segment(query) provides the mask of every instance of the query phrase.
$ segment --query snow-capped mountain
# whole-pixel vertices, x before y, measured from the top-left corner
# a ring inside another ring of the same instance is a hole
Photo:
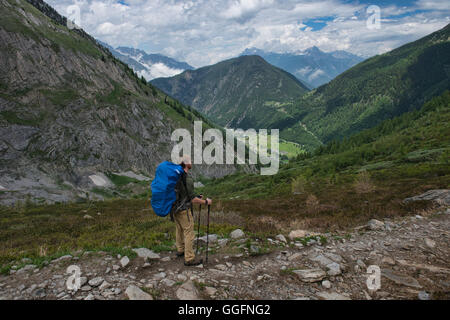
[[[128,47],[120,47],[114,48],[107,44],[99,41],[104,46],[109,49],[114,56],[130,66],[139,76],[143,76],[148,81],[156,78],[165,77],[172,77],[186,70],[192,70],[195,68],[184,62],[180,62],[172,58],[159,54],[149,54],[142,50]]]
[[[300,52],[292,53],[281,53],[267,52],[263,50],[255,48],[246,49],[241,55],[259,55],[267,61],[272,64],[291,73],[304,83],[311,88],[315,88],[330,81],[338,75],[351,67],[364,60],[363,58],[344,51],[323,52],[315,46]]]

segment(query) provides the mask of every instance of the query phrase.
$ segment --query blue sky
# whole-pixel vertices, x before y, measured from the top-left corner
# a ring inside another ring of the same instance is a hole
[[[408,42],[413,41],[442,28],[450,22],[450,0],[387,1],[309,0],[140,0],[46,0],[63,15],[68,16],[68,7],[75,5],[80,8],[79,24],[91,35],[114,46],[128,46],[138,48],[151,53],[160,53],[187,62],[195,67],[199,67],[237,56],[246,48],[254,47],[268,51],[281,52],[300,52],[315,45],[324,51],[345,50],[364,57],[368,57],[388,51]],[[376,6],[379,10],[379,18],[367,9]],[[375,21],[379,22],[379,28],[375,28]]]

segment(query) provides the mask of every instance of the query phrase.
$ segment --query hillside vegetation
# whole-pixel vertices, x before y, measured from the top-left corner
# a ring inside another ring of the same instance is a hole
[[[413,208],[403,205],[401,199],[435,188],[448,188],[450,183],[450,91],[445,91],[442,95],[432,99],[419,110],[406,113],[391,120],[387,120],[375,127],[362,132],[342,141],[334,141],[317,149],[314,153],[298,155],[297,160],[281,167],[277,175],[265,177],[256,175],[232,175],[219,179],[210,180],[201,191],[211,197],[221,199],[220,204],[224,210],[228,210],[242,212],[250,216],[269,215],[275,219],[273,223],[282,225],[300,219],[314,226],[322,228],[351,225],[378,216],[393,216],[414,212]]]
[[[302,143],[308,143],[298,129],[303,123],[323,144],[335,139],[341,139],[357,132],[374,126],[385,120],[419,108],[422,104],[450,87],[450,24],[446,27],[423,38],[381,55],[366,60],[343,73],[330,82],[301,97],[298,101],[285,110],[292,116],[292,123],[282,131],[281,136],[285,139]]]

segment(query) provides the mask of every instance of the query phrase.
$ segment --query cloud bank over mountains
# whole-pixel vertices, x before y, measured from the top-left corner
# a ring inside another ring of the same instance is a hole
[[[208,65],[236,56],[247,48],[255,47],[266,51],[282,53],[294,53],[315,46],[326,52],[344,50],[360,56],[368,57],[385,52],[437,30],[450,23],[450,2],[446,0],[390,1],[355,1],[321,0],[317,1],[301,0],[209,0],[186,1],[146,0],[103,1],[96,0],[47,0],[62,15],[68,16],[67,7],[77,5],[80,9],[80,26],[93,36],[116,47],[123,46],[138,48],[150,52],[163,54],[197,67]],[[367,21],[372,14],[367,12],[369,5],[378,5],[380,9],[380,29],[367,29]],[[154,70],[164,75],[167,70]]]

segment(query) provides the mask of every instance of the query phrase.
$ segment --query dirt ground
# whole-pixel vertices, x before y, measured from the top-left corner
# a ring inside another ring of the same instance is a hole
[[[273,244],[268,253],[261,252],[262,240],[242,238],[213,243],[208,265],[196,267],[185,267],[182,258],[176,258],[175,253],[163,253],[154,259],[147,260],[137,257],[122,268],[120,257],[104,252],[81,252],[57,259],[40,269],[30,264],[19,270],[11,270],[11,274],[0,276],[0,299],[87,299],[130,299],[127,288],[132,285],[138,286],[151,299],[178,299],[187,282],[195,284],[191,289],[192,297],[200,299],[422,299],[450,299],[450,209],[441,209],[427,215],[382,221],[332,235],[325,234],[326,244],[314,239],[304,243],[287,238],[286,242],[280,237],[265,240]],[[81,288],[77,292],[68,289],[67,282],[71,274],[67,273],[67,268],[72,265],[79,266],[81,273]],[[379,286],[372,276],[372,286],[367,285],[369,265],[380,271]]]

